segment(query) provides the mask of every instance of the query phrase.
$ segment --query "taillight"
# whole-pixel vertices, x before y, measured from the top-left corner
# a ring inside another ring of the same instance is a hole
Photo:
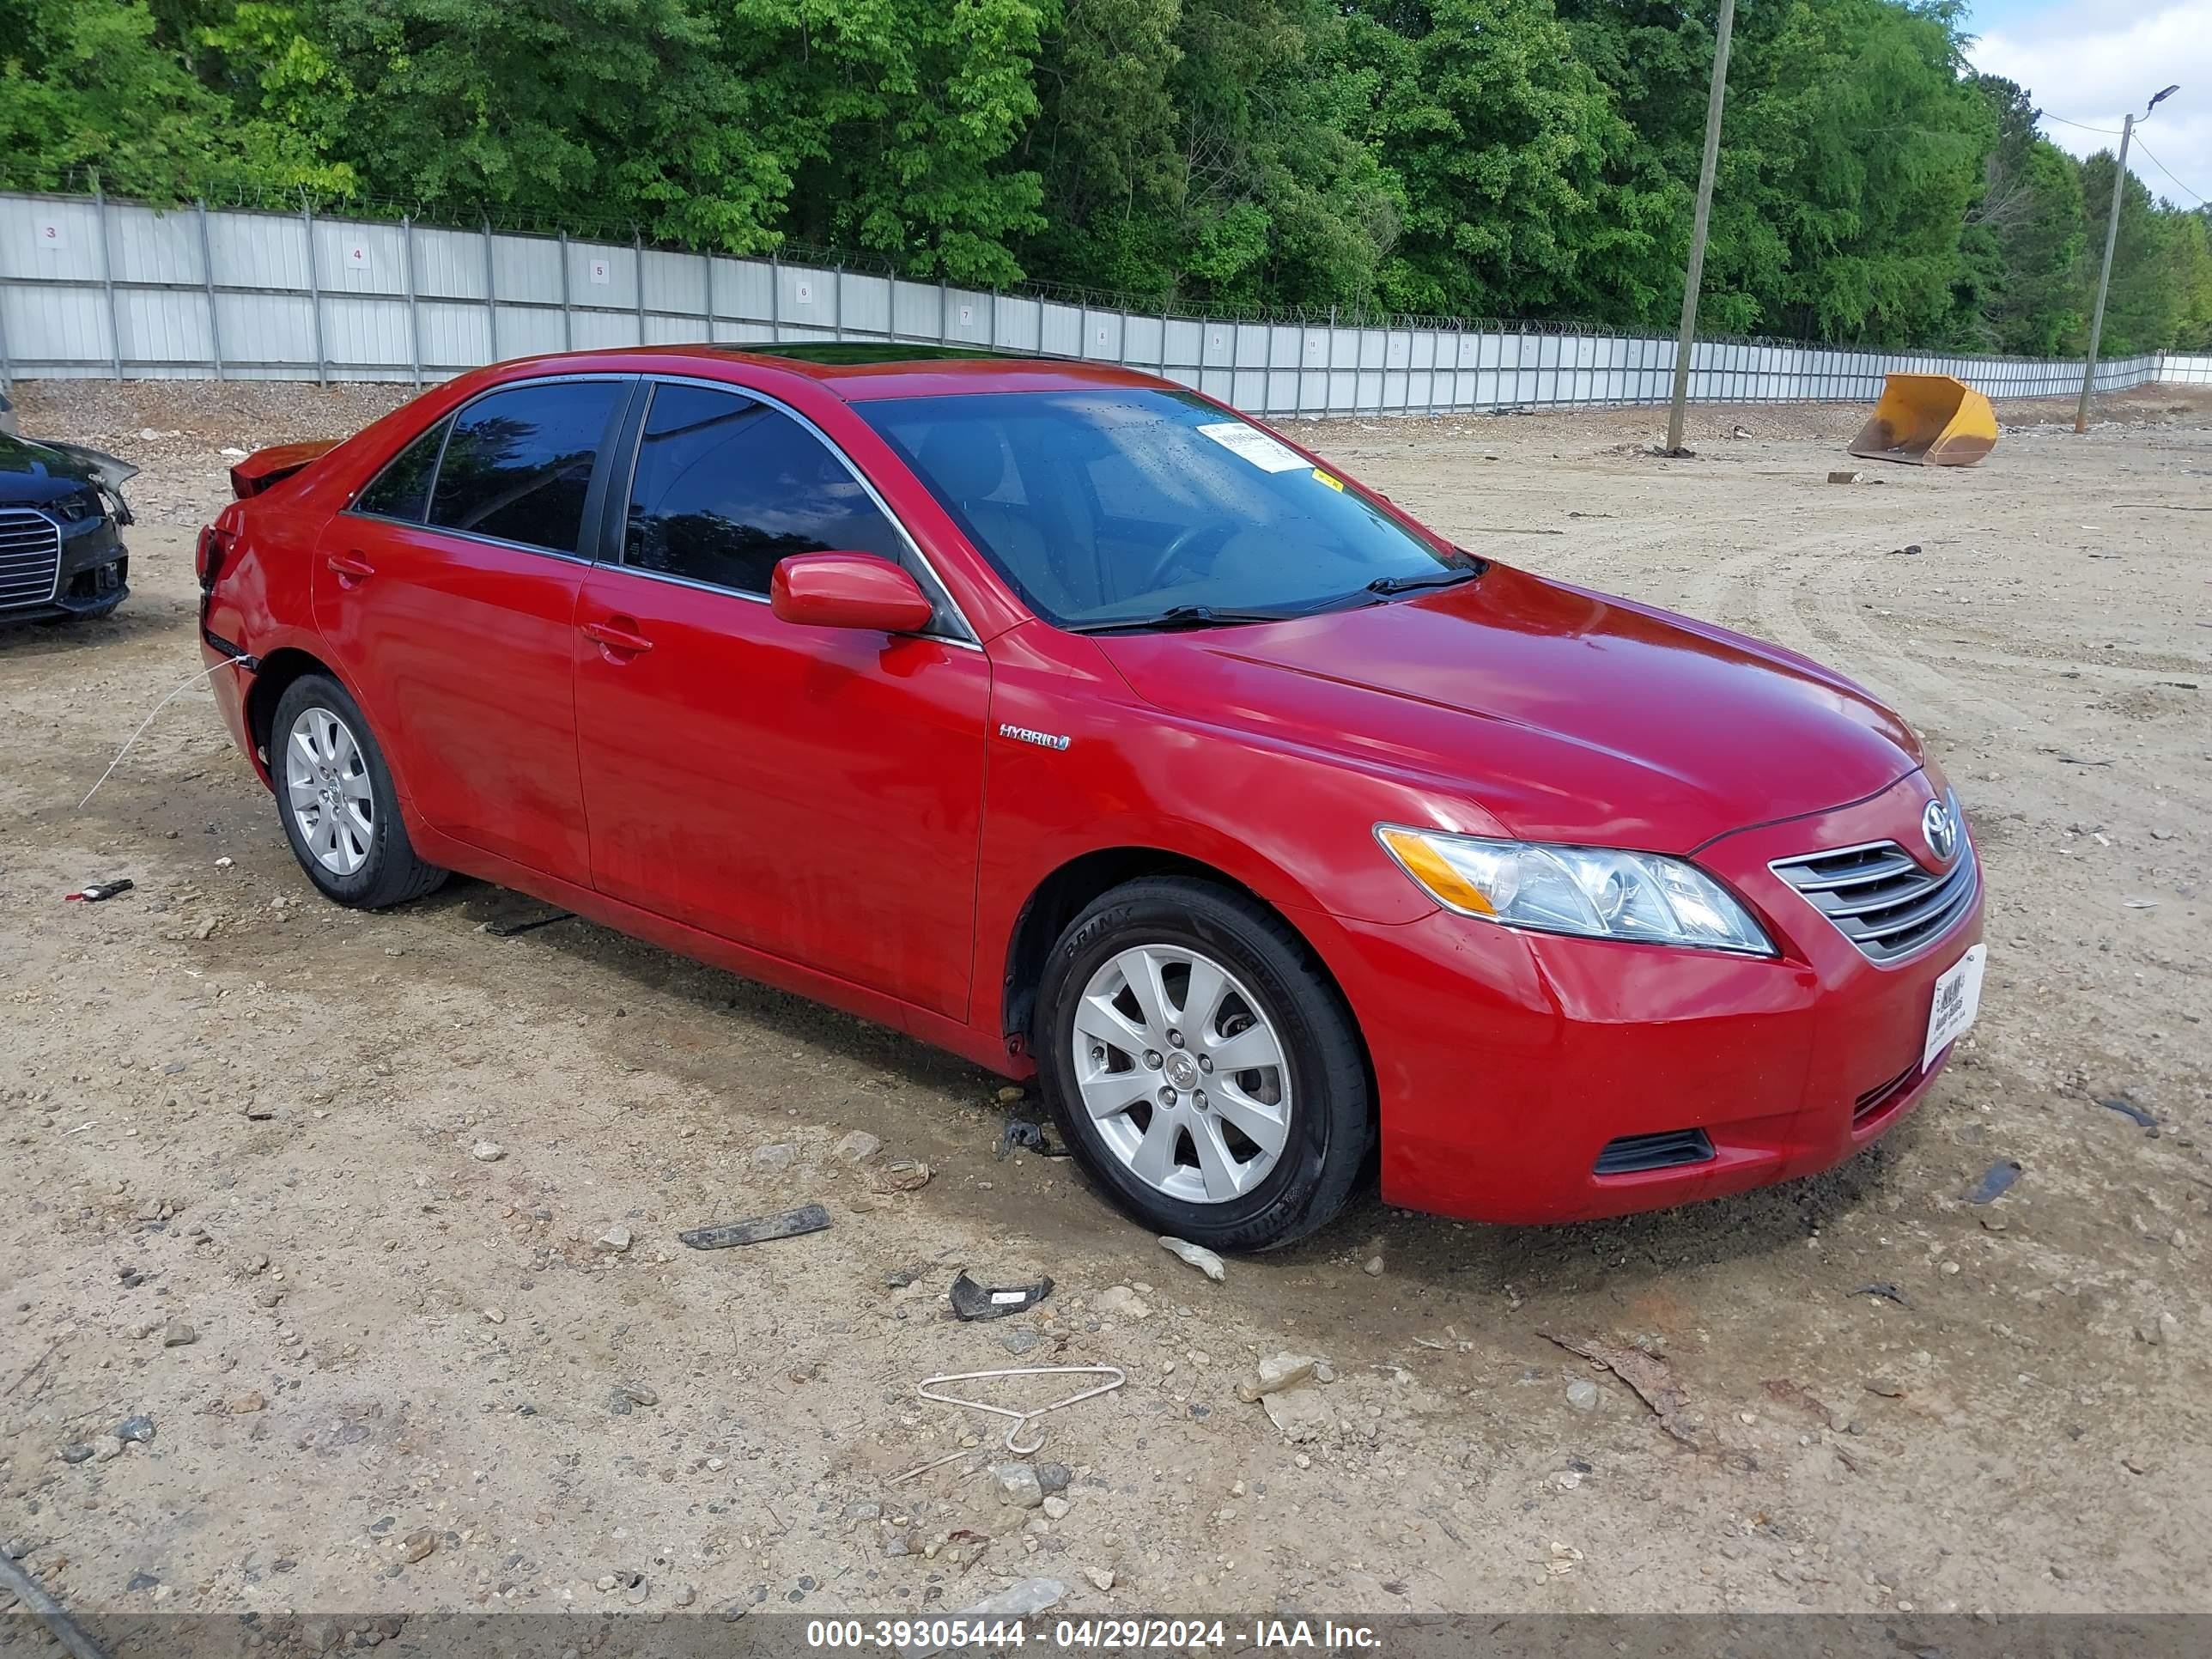
[[[215,526],[204,526],[199,533],[195,553],[195,566],[199,585],[203,591],[210,591],[219,574],[227,549],[222,534]]]

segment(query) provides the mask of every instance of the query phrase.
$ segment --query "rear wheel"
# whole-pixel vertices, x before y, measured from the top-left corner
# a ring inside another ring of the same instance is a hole
[[[1040,988],[1036,1046],[1046,1094],[1066,1139],[1120,1207],[1156,1230],[1218,1249],[1258,1249],[1287,1243],[1323,1226],[1345,1204],[1369,1144],[1369,1085],[1350,1014],[1301,939],[1273,915],[1243,896],[1201,881],[1175,878],[1137,880],[1105,894],[1074,921],[1056,945]]]
[[[447,872],[417,858],[407,836],[391,775],[364,716],[345,690],[326,675],[308,673],[285,688],[271,722],[270,758],[281,818],[295,858],[325,896],[349,907],[377,908],[402,903],[431,891],[445,880]]]

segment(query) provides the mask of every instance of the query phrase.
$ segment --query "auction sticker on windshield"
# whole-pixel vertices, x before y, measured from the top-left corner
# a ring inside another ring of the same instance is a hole
[[[1985,945],[1977,944],[1951,969],[1936,979],[1923,1052],[1923,1070],[1972,1025],[1977,1014],[1987,952]]]
[[[1276,473],[1307,468],[1310,463],[1285,445],[1256,428],[1236,421],[1199,425],[1195,430],[1265,471]]]

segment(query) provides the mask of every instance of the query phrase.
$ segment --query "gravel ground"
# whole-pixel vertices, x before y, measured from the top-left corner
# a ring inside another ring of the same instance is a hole
[[[434,1610],[944,1610],[1047,1576],[1066,1610],[2212,1611],[2212,1301],[2205,1274],[2212,1080],[2205,1027],[2212,562],[2200,509],[2212,505],[2212,404],[2166,392],[2116,398],[2081,440],[2059,407],[2009,407],[1998,450],[1971,471],[1874,467],[1851,489],[1823,482],[1863,409],[1698,410],[1691,461],[1651,456],[1652,410],[1332,425],[1322,447],[1426,519],[1498,556],[1747,629],[1838,664],[1897,702],[1950,769],[1984,852],[1992,957],[1980,1027],[1926,1107],[1871,1153],[1826,1177],[1744,1198],[1595,1226],[1508,1231],[1392,1212],[1368,1196],[1320,1240],[1203,1278],[1107,1212],[1066,1163],[994,1150],[1030,1100],[909,1041],[573,921],[501,937],[538,906],[466,881],[402,911],[366,916],[321,904],[290,860],[269,802],[195,688],[172,702],[86,811],[75,804],[155,699],[195,668],[191,536],[222,496],[223,449],[348,431],[399,399],[393,388],[82,383],[21,387],[24,428],[109,447],[140,465],[131,602],[100,625],[0,630],[0,1539],[79,1612],[244,1611],[315,1646],[362,1616]],[[1056,1415],[1027,1471],[988,1469],[1003,1423],[915,1398],[927,1374],[1039,1362],[1123,1366],[1126,1387]],[[1688,1399],[1674,1438],[1620,1378],[1552,1344],[1544,1330],[1656,1357]],[[685,1251],[679,1229],[822,1200],[830,1230],[744,1251]],[[1036,1311],[987,1326],[951,1322],[945,1291],[960,1267],[993,1283],[1055,1279]],[[1249,1400],[1261,1360],[1284,1352],[1322,1359],[1317,1377]],[[2019,1184],[1993,1205],[1963,1199],[1994,1161],[2019,1162]],[[62,905],[64,890],[124,874],[137,890],[104,905]]]

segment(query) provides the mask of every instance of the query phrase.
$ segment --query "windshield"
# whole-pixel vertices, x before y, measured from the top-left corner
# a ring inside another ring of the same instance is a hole
[[[855,409],[892,446],[1024,602],[1047,620],[1069,629],[1269,619],[1463,577],[1481,568],[1471,556],[1433,547],[1370,501],[1258,428],[1190,394],[1139,388],[869,400]]]

